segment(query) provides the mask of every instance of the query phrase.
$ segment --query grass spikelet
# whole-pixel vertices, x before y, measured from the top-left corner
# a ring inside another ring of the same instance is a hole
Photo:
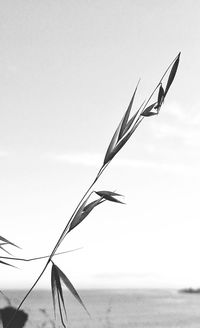
[[[87,199],[83,204],[83,206],[81,206],[77,213],[71,222],[69,226],[69,228],[68,232],[69,232],[73,229],[84,220],[93,209],[97,206],[102,203],[102,198],[96,199],[98,200],[93,201],[87,205],[86,206]]]
[[[65,322],[66,320],[67,322],[67,314],[64,300],[62,288],[58,268],[53,262],[52,266],[51,277],[52,296],[53,299],[54,313],[56,319],[56,296],[57,296],[59,311],[61,320],[63,327],[66,327]],[[64,311],[65,319],[64,321],[63,312]]]
[[[123,195],[114,192],[108,191],[96,191],[96,194],[100,196],[101,197],[102,197],[106,200],[118,203],[125,204],[124,202],[120,201],[116,198],[113,196],[121,196]]]
[[[182,53],[179,53],[171,69],[167,83],[165,90],[165,97],[175,77],[179,63],[180,59],[180,54]]]
[[[139,81],[135,89],[132,97],[128,107],[124,115],[115,132],[112,138],[106,153],[104,160],[104,165],[108,163],[115,155],[115,149],[117,145],[126,133],[127,131],[127,123],[130,128],[130,121],[131,121],[132,123],[135,118],[137,113],[135,114],[133,118],[129,121],[128,121],[132,107],[135,96],[139,83]]]
[[[67,323],[67,313],[64,300],[62,287],[61,282],[63,283],[76,299],[79,303],[84,309],[89,316],[91,315],[89,313],[78,293],[70,281],[64,273],[60,270],[58,266],[56,266],[52,261],[51,279],[51,283],[52,295],[54,311],[55,319],[56,317],[56,299],[59,310],[60,316],[63,327],[66,327],[65,320]],[[64,317],[65,315],[65,319],[64,321]]]
[[[141,114],[141,116],[147,117],[155,115],[157,115],[157,112],[154,112],[152,111],[155,107],[157,103],[156,101],[155,103],[154,103],[150,105],[146,108],[145,109]]]

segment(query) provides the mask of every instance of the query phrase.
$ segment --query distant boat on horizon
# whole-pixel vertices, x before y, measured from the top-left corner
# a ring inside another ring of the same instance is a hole
[[[200,294],[200,288],[183,288],[185,289],[180,289],[179,292],[183,293],[196,294]]]

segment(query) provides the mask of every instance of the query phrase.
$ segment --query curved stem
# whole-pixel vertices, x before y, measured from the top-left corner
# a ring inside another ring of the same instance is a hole
[[[10,257],[0,256],[1,259],[13,260],[18,261],[22,261],[27,262],[43,259],[51,257],[49,256],[51,255],[47,255],[45,256],[37,257],[28,259],[20,258]],[[64,254],[75,251],[80,249],[82,248],[77,248],[72,250],[66,251],[65,251],[54,254],[54,256],[56,256]]]
[[[25,296],[20,303],[15,312],[9,321],[5,328],[8,328],[11,323],[13,320],[17,312],[21,307],[24,302],[32,291],[42,276],[46,269],[49,263],[49,260],[44,267],[42,271],[34,283]]]
[[[42,276],[46,270],[48,266],[51,261],[52,257],[56,255],[55,253],[59,246],[66,231],[66,226],[65,228],[61,234],[53,250],[48,258],[48,259],[43,269],[38,277],[30,289],[24,297],[20,303],[14,314],[10,320],[6,328],[8,328],[10,324],[13,320],[17,311],[20,309],[24,302],[32,291]],[[102,166],[97,174],[96,178],[94,180],[87,190],[86,191],[76,207],[69,221],[68,220],[68,224],[77,212],[81,204],[88,194],[92,188],[103,172],[105,168]]]
[[[96,177],[92,183],[86,191],[76,207],[72,215],[67,224],[63,230],[53,250],[50,256],[49,257],[50,260],[54,255],[63,239],[66,233],[66,230],[69,224],[72,220],[76,214],[80,206],[92,188],[96,182],[99,178],[103,171],[102,172],[103,167],[101,167]]]

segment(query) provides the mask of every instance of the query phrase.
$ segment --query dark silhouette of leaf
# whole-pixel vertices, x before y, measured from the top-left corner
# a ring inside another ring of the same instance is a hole
[[[123,136],[127,131],[127,123],[130,113],[134,99],[138,87],[139,81],[135,89],[132,97],[127,110],[126,111],[115,132],[112,138],[106,153],[103,164],[104,165],[106,164],[113,158],[112,153],[115,147],[118,142]],[[130,126],[130,122],[128,122],[129,128]],[[130,120],[133,121],[133,118]],[[137,112],[136,114],[133,116],[136,116]]]
[[[61,282],[60,283],[60,278],[58,270],[58,267],[54,264],[53,264],[55,272],[56,290],[57,288],[58,298],[58,302],[60,314],[61,320],[64,327],[65,327],[65,325],[62,313],[62,308],[64,309],[65,317],[67,322],[67,315],[65,305],[62,289]]]
[[[53,262],[52,267],[51,278],[52,294],[53,298],[54,314],[56,317],[56,295],[57,293],[58,304],[61,321],[63,326],[66,327],[63,316],[63,312],[62,309],[64,310],[65,318],[67,322],[67,314],[66,310],[65,305],[62,288],[60,280],[59,271],[58,273],[58,268]]]
[[[0,240],[6,243],[14,246],[18,248],[20,248],[20,247],[13,243],[1,236],[0,235]]]
[[[155,107],[156,109],[158,105],[159,108],[162,104],[164,100],[164,90],[162,86],[162,85],[161,83],[159,90],[157,103],[158,103],[156,107]]]
[[[109,201],[115,202],[117,203],[126,204],[124,202],[120,201],[114,197],[107,195],[105,195],[104,198],[105,199]]]
[[[118,143],[113,150],[109,157],[109,160],[110,162],[113,158],[120,150],[125,144],[128,140],[139,125],[142,119],[143,118],[139,119],[138,120],[131,129]]]
[[[8,254],[12,256],[12,254],[5,249],[2,245],[0,245],[0,249],[1,249]]]
[[[145,116],[146,117],[150,116],[155,115],[158,113],[156,112],[151,112],[153,108],[154,109],[156,104],[158,103],[156,102],[150,105],[146,108],[144,110],[141,114],[141,116]]]
[[[128,122],[124,130],[124,136],[126,134],[133,124],[137,117],[140,111],[141,107],[138,109],[138,110],[131,118]]]
[[[74,217],[69,226],[69,228],[68,232],[69,232],[73,229],[84,220],[89,213],[93,210],[93,208],[100,204],[102,201],[102,199],[98,199],[98,200],[93,201],[87,205],[86,204],[87,200],[84,202]]]
[[[114,148],[118,140],[121,127],[122,123],[123,123],[123,119],[122,119],[115,132],[112,138],[108,148],[106,152],[106,155],[105,156],[103,165],[107,164],[110,160],[111,155]]]
[[[114,192],[108,191],[95,191],[95,193],[101,197],[104,197],[105,195],[114,196],[121,196],[123,195]]]
[[[167,83],[165,90],[165,97],[173,81],[176,74],[177,70],[179,64],[180,56],[181,53],[179,53],[171,69]]]
[[[102,199],[98,199],[94,201],[93,201],[84,207],[84,209],[83,213],[88,215],[93,209],[95,207],[101,203],[102,201]]]
[[[77,300],[85,310],[90,317],[90,314],[89,313],[83,302],[78,293],[70,281],[64,273],[54,264],[54,266],[55,266],[58,273],[59,277],[65,285]]]
[[[106,200],[119,203],[124,204],[124,202],[120,201],[114,197],[112,196],[123,196],[119,194],[114,192],[108,191],[99,191],[95,193],[102,197]]]
[[[0,264],[2,264],[16,268],[17,268],[17,267],[8,263],[1,260],[0,259]]]
[[[54,314],[55,319],[56,317],[56,284],[55,273],[54,264],[52,265],[51,274],[51,286],[52,296],[53,302]]]
[[[128,107],[124,115],[124,117],[121,125],[121,129],[120,129],[118,141],[122,138],[125,132],[125,131],[127,124],[130,114],[130,113],[133,103],[137,89],[140,81],[138,81],[138,82],[135,89],[132,97]]]

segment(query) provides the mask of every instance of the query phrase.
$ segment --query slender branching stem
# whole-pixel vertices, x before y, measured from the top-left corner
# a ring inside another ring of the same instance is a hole
[[[32,286],[26,294],[18,306],[14,314],[13,315],[5,328],[8,328],[13,320],[17,312],[21,307],[24,302],[32,291],[37,284],[40,279],[45,271],[49,263],[47,262],[43,269],[36,280]]]
[[[51,261],[52,257],[56,255],[57,254],[55,254],[60,244],[60,243],[65,235],[66,231],[66,227],[65,227],[56,244],[52,252],[48,258],[48,259],[45,265],[40,274],[32,286],[22,300],[19,305],[16,311],[16,312],[20,309],[24,302],[37,284],[40,279],[46,270],[48,266]],[[82,203],[87,196],[88,194],[103,172],[105,168],[102,166],[99,171],[96,177],[92,183],[86,191],[83,196],[79,202],[70,219],[68,222],[69,223],[73,217],[74,217]],[[15,314],[14,314],[7,326],[6,328],[8,328],[11,322],[13,321]]]
[[[52,258],[56,255],[62,254],[67,252],[56,253],[60,245],[70,230],[70,226],[77,213],[79,214],[78,211],[81,211],[81,206],[85,206],[84,202],[87,202],[88,198],[89,198],[93,191],[91,191],[93,187],[97,181],[103,173],[109,164],[112,160],[116,153],[105,163],[101,167],[96,176],[94,180],[88,188],[79,202],[71,216],[67,224],[63,230],[50,255],[46,256],[29,259],[25,259],[15,258],[15,260],[27,261],[40,260],[38,259],[48,258],[48,259],[41,272],[36,280],[30,289],[20,303],[16,311],[17,312],[19,310],[26,299],[32,291],[46,270],[48,266],[52,262]],[[141,105],[135,117],[128,122],[126,127],[124,141],[128,141],[127,136],[131,135],[142,121],[144,118],[144,116],[141,116],[141,112],[144,111],[154,94],[161,84],[164,78],[171,67],[173,65],[180,55],[180,52],[167,68],[160,80],[153,91],[150,95],[148,99]],[[65,327],[61,309],[60,299],[58,294],[58,299],[61,319],[63,326]],[[10,320],[6,328],[8,328],[11,322],[14,320],[15,313]],[[4,257],[0,257],[6,259],[14,260],[14,258]],[[118,146],[124,140],[120,138]],[[103,197],[99,204],[106,200]],[[129,127],[131,129],[129,132]],[[122,145],[123,147],[123,142]],[[57,292],[58,293],[58,289]]]
[[[9,260],[20,261],[28,262],[42,259],[49,258],[50,256],[51,255],[47,255],[45,256],[37,257],[28,259],[20,258],[10,257],[0,256],[1,259],[5,259]],[[73,252],[77,250],[79,250],[82,248],[77,248],[72,250],[66,251],[65,251],[54,254],[54,256],[56,256],[64,254],[71,252]]]

